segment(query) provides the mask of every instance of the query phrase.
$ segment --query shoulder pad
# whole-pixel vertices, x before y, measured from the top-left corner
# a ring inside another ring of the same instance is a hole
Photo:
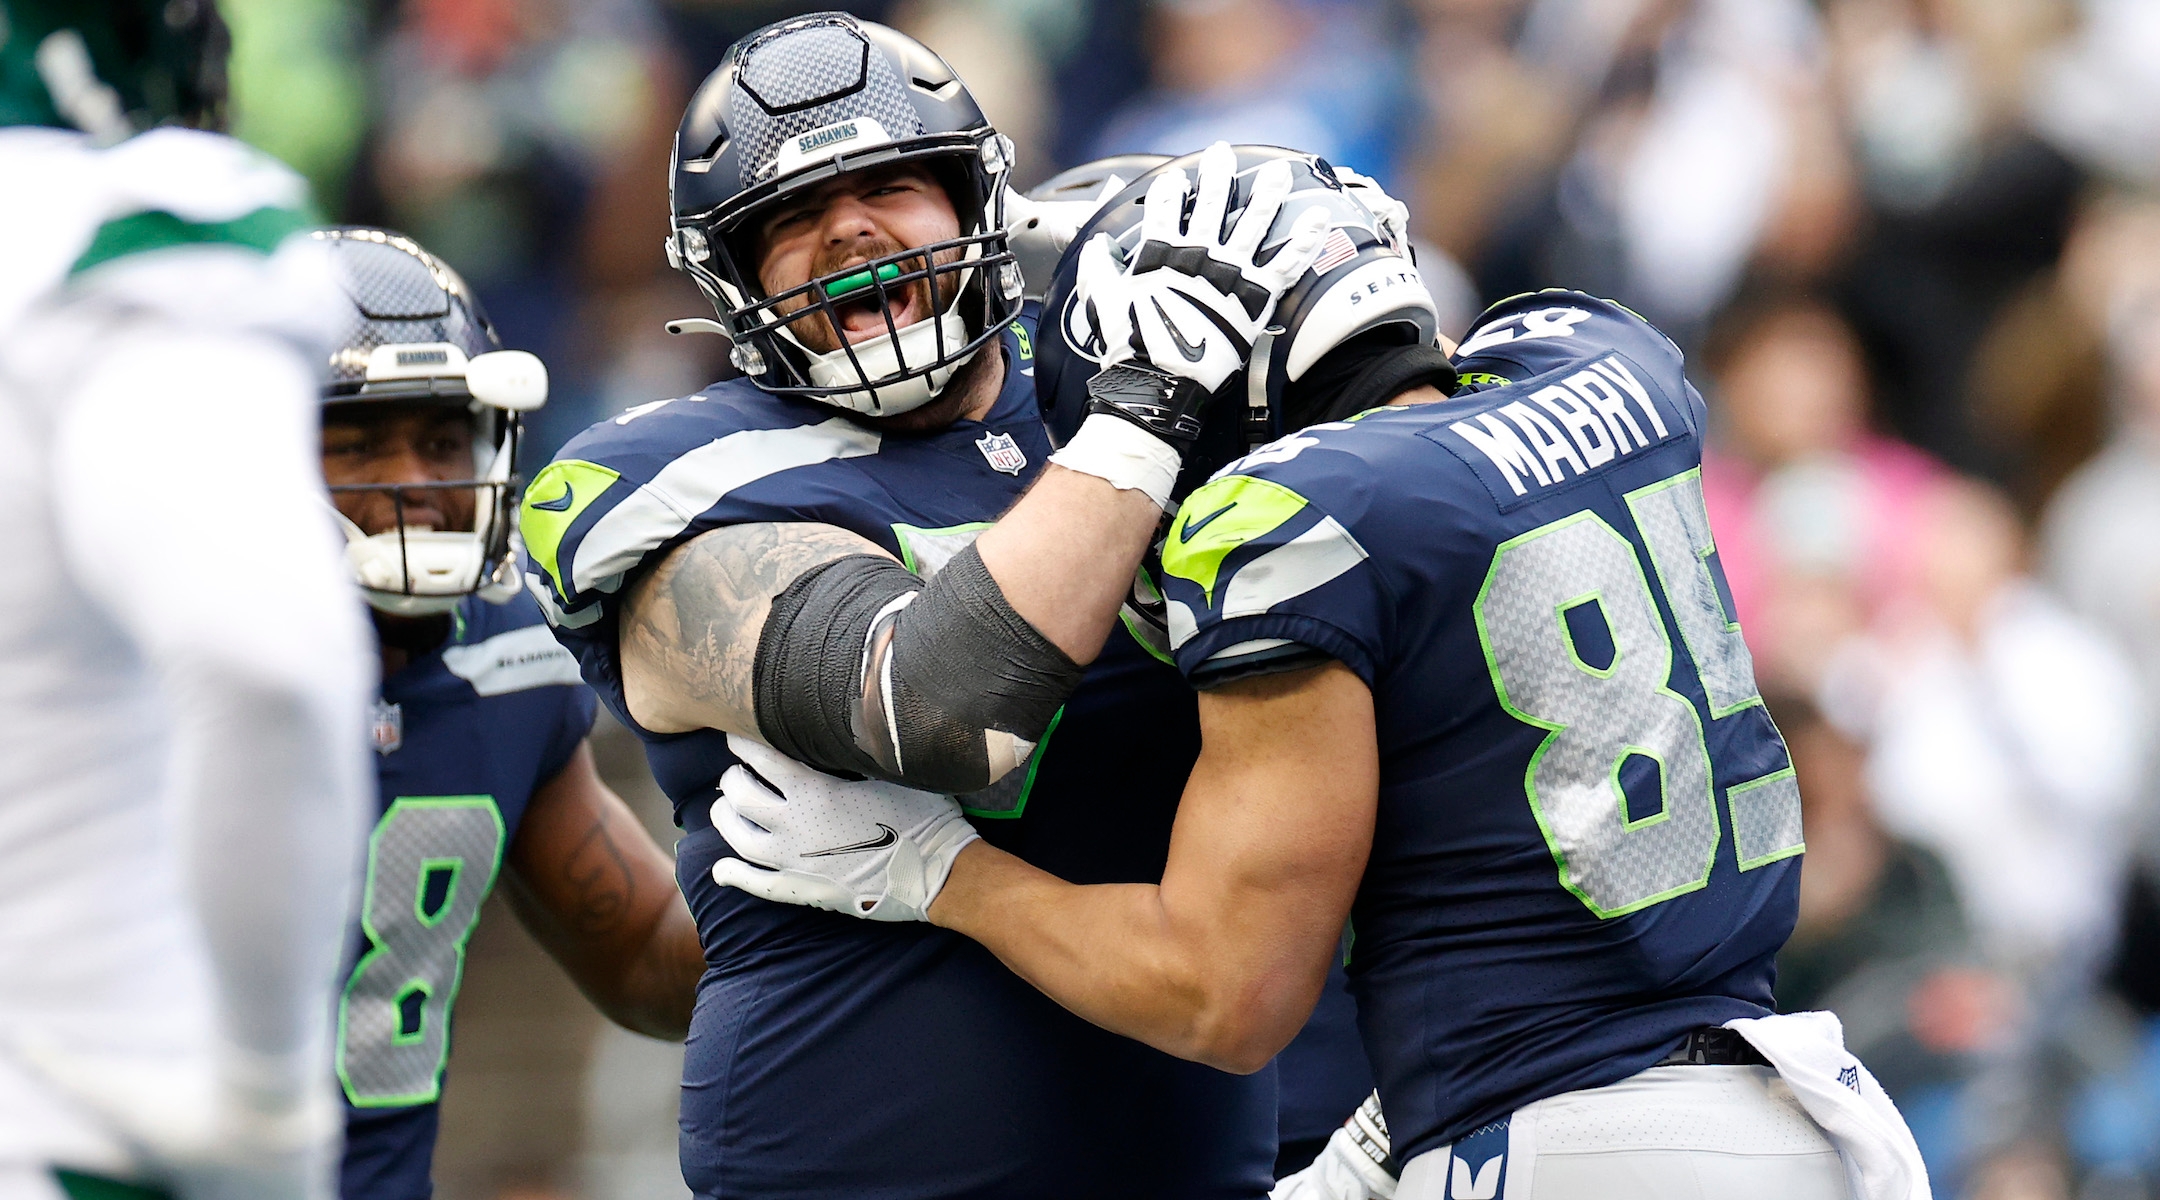
[[[521,509],[521,532],[531,561],[552,587],[553,595],[539,595],[551,621],[559,625],[579,623],[573,610],[585,608],[596,592],[610,592],[649,555],[695,529],[746,520],[772,519],[723,503],[736,490],[791,468],[877,453],[881,434],[833,410],[782,401],[743,381],[727,381],[692,396],[637,406],[574,437],[528,486]]]
[[[269,269],[221,270],[198,282],[193,264],[155,275],[97,269],[160,259],[157,250],[222,248],[249,251],[258,265],[291,236],[313,224],[312,205],[301,177],[269,157],[229,137],[181,129],[159,129],[104,149],[73,135],[11,136],[4,148],[7,172],[41,180],[40,188],[7,204],[10,218],[0,236],[0,254],[14,267],[0,283],[0,325],[70,282],[194,323],[229,327],[290,324],[261,318],[294,305],[329,313],[337,294],[325,264],[318,268],[282,263]],[[250,305],[248,291],[266,294],[262,303]]]

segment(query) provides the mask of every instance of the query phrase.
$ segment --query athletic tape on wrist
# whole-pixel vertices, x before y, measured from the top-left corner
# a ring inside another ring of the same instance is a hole
[[[1099,477],[1118,489],[1141,491],[1166,511],[1171,508],[1171,494],[1181,467],[1180,455],[1170,445],[1130,421],[1104,413],[1088,414],[1071,440],[1048,460],[1062,468]]]

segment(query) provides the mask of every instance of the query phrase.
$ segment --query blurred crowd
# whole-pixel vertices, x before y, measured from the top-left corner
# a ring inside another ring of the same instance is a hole
[[[1945,1197],[2160,1197],[2160,511],[2160,5],[2148,0],[900,0],[838,6],[903,27],[945,54],[1017,145],[1023,185],[1101,153],[1191,151],[1216,138],[1292,145],[1370,173],[1410,205],[1423,268],[1457,337],[1485,302],[1540,286],[1572,286],[1627,302],[1682,344],[1717,428],[1704,479],[1724,572],[1771,710],[1791,744],[1808,814],[1800,924],[1781,966],[1780,1005],[1829,1008],[1908,1114]],[[223,0],[235,27],[238,131],[307,172],[334,218],[408,230],[468,275],[511,344],[543,353],[558,383],[527,452],[533,465],[588,422],[708,383],[725,369],[720,339],[670,339],[661,322],[702,311],[697,295],[663,267],[668,147],[683,101],[733,37],[813,4],[715,0]],[[609,1095],[605,1064],[661,1075],[638,1050],[603,1045],[590,1095]],[[593,1193],[667,1193],[664,1168],[653,1185],[586,1183]]]

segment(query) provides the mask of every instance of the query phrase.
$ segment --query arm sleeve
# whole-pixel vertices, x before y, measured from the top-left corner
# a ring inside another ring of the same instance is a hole
[[[175,719],[170,786],[181,828],[183,868],[213,965],[222,1082],[270,1112],[289,1107],[326,1088],[333,994],[367,807],[362,708],[375,674],[359,599],[337,552],[320,481],[313,382],[299,353],[273,338],[177,331],[144,317],[122,326],[70,397],[56,433],[54,482],[64,548],[79,579],[155,671]]]

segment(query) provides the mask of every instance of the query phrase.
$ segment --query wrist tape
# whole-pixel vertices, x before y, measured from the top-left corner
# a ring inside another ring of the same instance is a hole
[[[1177,449],[1133,422],[1108,413],[1094,412],[1086,417],[1072,439],[1048,460],[1062,468],[1099,477],[1118,489],[1141,491],[1166,511],[1172,507],[1170,498],[1182,464]]]

